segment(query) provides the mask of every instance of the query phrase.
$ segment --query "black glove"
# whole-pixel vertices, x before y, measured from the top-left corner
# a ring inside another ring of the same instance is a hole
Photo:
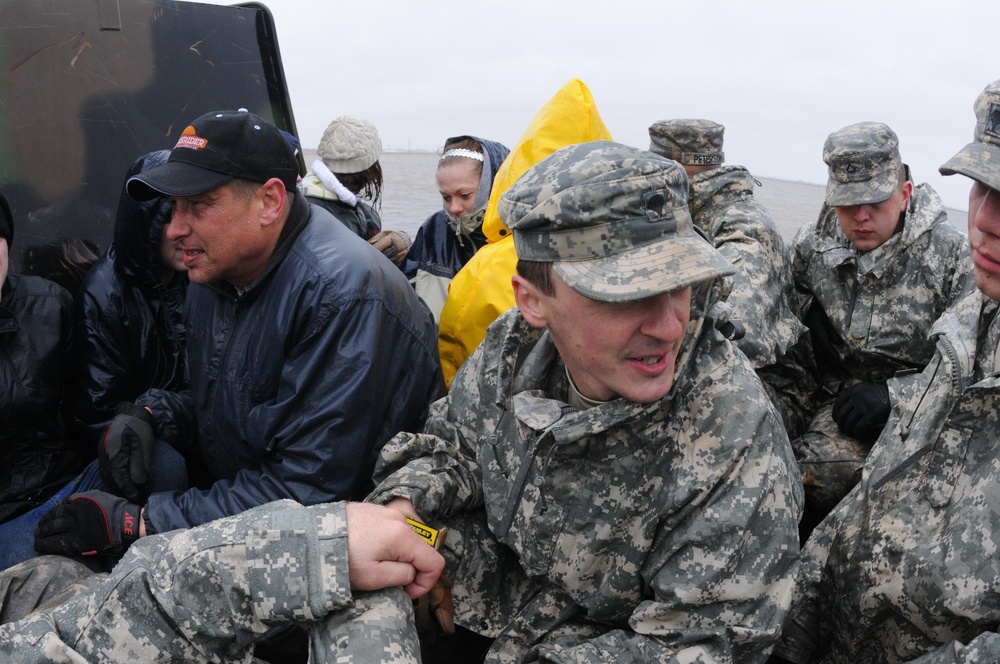
[[[888,387],[885,383],[858,383],[840,391],[834,403],[832,414],[841,432],[861,442],[868,444],[874,443],[887,421],[891,410]]]
[[[144,502],[148,495],[152,454],[155,441],[155,420],[147,408],[128,402],[122,402],[117,406],[116,413],[98,446],[99,468],[102,480],[111,491],[135,502]]]
[[[119,556],[139,537],[140,515],[141,507],[122,498],[100,491],[90,491],[70,496],[42,517],[34,532],[36,552],[46,554]]]

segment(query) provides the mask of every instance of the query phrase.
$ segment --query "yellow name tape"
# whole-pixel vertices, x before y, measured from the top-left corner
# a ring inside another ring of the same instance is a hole
[[[405,518],[407,522],[413,530],[430,544],[434,549],[438,548],[439,540],[439,530],[408,517]]]

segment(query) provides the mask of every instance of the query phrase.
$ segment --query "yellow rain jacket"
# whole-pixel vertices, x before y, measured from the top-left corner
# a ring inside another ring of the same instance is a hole
[[[589,89],[581,80],[574,78],[565,84],[539,111],[497,172],[482,227],[489,243],[480,249],[452,280],[447,298],[440,316],[438,342],[445,383],[449,386],[458,369],[484,338],[487,327],[502,313],[515,305],[511,277],[515,274],[517,258],[511,232],[500,219],[497,208],[500,197],[526,170],[560,148],[574,144],[598,140],[613,140],[598,112]]]

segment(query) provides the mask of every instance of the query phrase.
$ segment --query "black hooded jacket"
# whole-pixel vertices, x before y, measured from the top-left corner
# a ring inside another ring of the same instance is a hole
[[[117,212],[112,243],[105,255],[91,268],[76,297],[74,372],[67,397],[73,425],[93,453],[120,401],[133,401],[148,389],[180,390],[185,386],[183,303],[188,283],[185,272],[177,272],[167,284],[162,282],[160,252],[162,229],[170,221],[171,205],[163,198],[142,202],[134,201],[123,189]],[[169,151],[147,153],[133,164],[125,179],[166,162]]]
[[[76,445],[68,441],[61,412],[64,379],[72,332],[72,297],[63,287],[40,277],[10,274],[3,285],[0,300],[0,446],[0,522],[8,520],[44,501],[82,468],[82,460]]]

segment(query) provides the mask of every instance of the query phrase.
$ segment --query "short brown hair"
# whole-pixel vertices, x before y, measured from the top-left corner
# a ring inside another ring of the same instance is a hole
[[[523,260],[519,259],[516,266],[516,270],[519,275],[537,288],[543,294],[550,297],[555,295],[555,289],[552,277],[552,263],[548,262],[534,261]]]

